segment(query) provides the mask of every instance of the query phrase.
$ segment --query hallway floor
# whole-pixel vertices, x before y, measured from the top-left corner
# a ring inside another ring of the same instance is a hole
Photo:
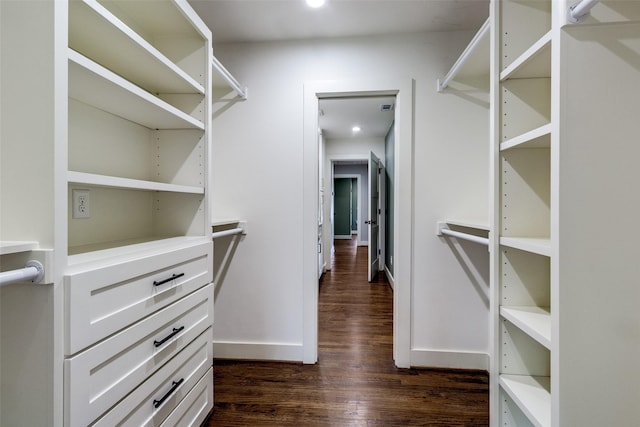
[[[488,426],[488,376],[486,372],[433,369],[397,369],[392,361],[392,291],[383,274],[374,284],[367,281],[367,247],[357,247],[354,240],[337,240],[335,258],[332,268],[321,279],[319,302],[319,362],[315,365],[287,363],[215,360],[214,411],[206,426],[308,426],[312,425],[331,426]]]

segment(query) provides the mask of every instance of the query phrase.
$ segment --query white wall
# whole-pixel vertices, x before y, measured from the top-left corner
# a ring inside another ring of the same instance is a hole
[[[449,353],[488,353],[488,259],[485,249],[465,245],[452,247],[435,235],[436,220],[455,217],[487,219],[488,213],[488,106],[473,102],[451,93],[440,94],[435,91],[435,78],[443,76],[473,35],[469,31],[380,37],[224,45],[215,46],[215,54],[238,79],[249,87],[250,98],[245,102],[231,105],[214,119],[213,213],[215,217],[239,217],[249,222],[249,233],[236,249],[225,276],[216,286],[215,340],[216,356],[302,360],[302,229],[303,83],[307,81],[332,80],[358,81],[376,71],[379,78],[403,79],[415,78],[415,130],[413,275],[412,364],[463,367],[483,367],[476,360],[450,358]],[[378,157],[384,158],[384,147]]]

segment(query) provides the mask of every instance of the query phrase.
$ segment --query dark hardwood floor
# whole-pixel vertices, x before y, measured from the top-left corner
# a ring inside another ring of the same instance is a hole
[[[356,247],[355,240],[336,241],[336,254],[332,269],[323,276],[320,286],[319,307],[319,361],[315,366],[292,363],[215,360],[214,411],[205,426],[406,426],[415,425],[438,426],[488,426],[488,376],[486,372],[434,369],[399,369],[394,366],[392,358],[392,291],[383,274],[376,283],[367,283],[367,247]]]

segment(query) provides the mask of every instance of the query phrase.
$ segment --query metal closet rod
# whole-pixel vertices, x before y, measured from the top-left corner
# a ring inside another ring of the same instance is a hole
[[[231,229],[217,232],[213,232],[211,236],[213,240],[214,239],[221,237],[245,233],[244,232],[244,228],[240,227],[237,228]]]
[[[211,61],[213,68],[242,99],[247,99],[247,89],[246,87],[243,89],[240,84],[231,74],[219,61],[215,56],[211,56]]]
[[[478,46],[487,35],[490,29],[490,19],[487,19],[478,31],[465,50],[447,74],[442,80],[438,79],[437,82],[437,91],[441,92],[447,88],[450,82],[454,79]]]
[[[44,267],[39,261],[31,260],[26,263],[25,268],[2,272],[0,274],[0,286],[2,286],[18,282],[25,282],[30,281],[34,283],[38,283],[43,279],[45,274]]]
[[[444,228],[441,228],[440,231],[441,234],[446,235],[460,239],[466,240],[488,246],[489,244],[489,239],[487,238],[477,236],[448,229]]]
[[[591,10],[600,0],[583,0],[578,3],[570,7],[568,11],[568,18],[570,22],[576,23],[580,22],[589,14]]]

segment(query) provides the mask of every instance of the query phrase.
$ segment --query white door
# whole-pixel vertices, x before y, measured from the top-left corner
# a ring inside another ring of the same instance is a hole
[[[369,240],[368,251],[369,255],[368,266],[368,279],[370,283],[376,278],[380,267],[379,246],[379,232],[380,228],[379,221],[380,213],[379,198],[379,187],[380,161],[371,151],[368,163],[369,177],[368,212],[368,219],[366,222],[369,228]]]

